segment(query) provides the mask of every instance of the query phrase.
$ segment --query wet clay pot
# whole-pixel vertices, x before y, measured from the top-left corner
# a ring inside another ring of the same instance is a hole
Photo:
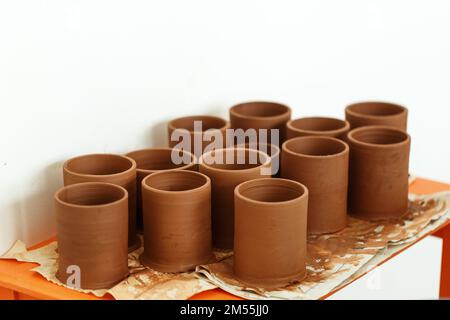
[[[136,164],[134,160],[126,156],[114,154],[89,154],[76,157],[68,160],[63,164],[64,186],[82,182],[104,182],[116,184],[125,188],[128,193],[129,210],[128,227],[129,250],[130,252],[140,247],[140,241],[137,235],[136,228]]]
[[[204,115],[200,115],[198,116],[191,116],[178,118],[173,120],[168,123],[168,134],[169,146],[188,151],[194,154],[198,158],[202,155],[204,151],[208,151],[213,150],[217,145],[217,148],[223,148],[226,144],[226,129],[230,128],[227,121],[219,117]],[[195,123],[201,123],[200,127],[195,127]]]
[[[88,182],[70,185],[62,188],[55,193],[55,208],[59,258],[58,265],[57,278],[63,283],[73,287],[79,286],[83,289],[102,289],[111,287],[125,278],[128,273],[128,227],[128,200],[127,191],[123,188],[113,184],[97,182]],[[78,274],[79,283],[75,280]]]
[[[377,126],[367,126],[350,131],[348,138],[350,149],[349,201],[349,213],[363,219],[372,220],[394,219],[399,218],[408,211],[408,173],[410,146],[410,137],[406,132],[389,127]]]
[[[405,131],[407,130],[407,116],[408,112],[407,108],[396,104],[383,102],[363,102],[352,104],[346,107],[345,112],[346,120],[350,123],[351,129],[354,129],[363,126],[377,125],[390,126]]]
[[[212,221],[213,243],[214,247],[222,249],[233,249],[234,227],[234,188],[239,184],[245,181],[263,177],[270,177],[271,171],[270,157],[266,154],[256,150],[241,148],[229,148],[218,150],[204,154],[200,159],[200,165],[199,170],[211,178],[212,188]]]
[[[333,137],[341,139],[345,139],[348,132],[350,128],[350,125],[347,121],[333,118],[323,117],[306,117],[303,118],[292,120],[287,123],[287,138],[290,139],[295,137],[308,136],[324,136]]]
[[[285,142],[282,147],[282,177],[303,183],[309,189],[308,223],[308,234],[319,234],[336,232],[344,228],[347,222],[347,198],[348,182],[349,148],[346,143],[338,139],[329,137],[310,136],[308,137],[299,137],[291,139]]]
[[[207,176],[194,171],[177,170],[173,171],[163,171],[151,174],[142,181],[142,188],[144,215],[144,252],[141,256],[141,262],[155,270],[163,272],[181,272],[193,270],[197,265],[207,263],[212,257],[211,222],[211,182]]]
[[[196,171],[198,168],[196,158],[192,153],[186,151],[178,150],[171,148],[151,148],[147,149],[143,149],[130,152],[125,155],[135,160],[137,166],[136,171],[137,175],[136,180],[136,217],[138,229],[142,231],[143,227],[142,201],[141,186],[142,180],[148,175],[155,172],[165,170],[192,170]]]
[[[279,176],[280,168],[280,157],[281,151],[279,147],[274,144],[260,143],[246,143],[241,145],[237,145],[237,147],[242,147],[250,149],[258,150],[270,156],[271,160],[271,172],[273,177],[275,177]]]
[[[277,288],[287,285],[293,281],[301,281],[306,275],[307,216],[308,196],[308,191],[305,186],[295,181],[277,178],[271,179],[264,178],[248,181],[236,186],[235,194],[234,274],[242,281],[257,287]]]
[[[286,123],[291,119],[291,109],[287,106],[282,104],[271,102],[248,102],[236,105],[230,108],[230,125],[232,129],[243,129],[244,131],[248,129],[269,129],[267,133],[267,139],[261,142],[274,143],[280,146],[286,138]],[[279,141],[272,141],[271,136],[271,129],[279,129]],[[260,140],[258,136],[258,143]]]

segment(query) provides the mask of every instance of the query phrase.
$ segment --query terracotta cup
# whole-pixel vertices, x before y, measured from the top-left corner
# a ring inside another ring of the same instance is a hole
[[[290,120],[287,124],[287,138],[290,139],[295,137],[306,136],[324,136],[333,137],[345,140],[347,134],[350,128],[350,125],[348,121],[338,119],[334,118],[322,117],[306,117],[293,120]]]
[[[213,150],[215,147],[222,148],[226,145],[226,129],[230,128],[227,121],[219,117],[204,115],[199,115],[197,116],[190,116],[174,119],[168,123],[168,134],[169,146],[188,151],[194,154],[198,158],[207,150]],[[201,124],[201,127],[195,127],[196,124]]]
[[[349,212],[357,217],[369,220],[398,219],[408,211],[408,172],[411,137],[405,132],[391,127],[379,126],[368,126],[352,130],[348,135],[348,139],[350,147],[349,203]]]
[[[235,224],[234,247],[234,273],[242,281],[257,287],[279,287],[287,285],[292,281],[300,281],[306,276],[306,258],[308,190],[305,186],[295,181],[276,178],[264,178],[247,181],[238,185],[235,190]]]
[[[299,137],[291,139],[285,142],[282,147],[282,177],[303,183],[309,189],[308,230],[308,234],[319,234],[336,232],[342,229],[346,226],[347,218],[347,195],[348,183],[349,149],[348,145],[344,142],[338,139],[330,137],[312,136],[306,137]]]
[[[224,249],[233,249],[234,225],[234,189],[239,183],[253,179],[270,176],[271,170],[270,157],[266,154],[260,151],[242,148],[227,148],[206,153],[199,159],[200,165],[199,170],[211,178],[212,186],[212,221],[213,243],[214,247]]]
[[[210,179],[205,175],[198,172],[181,170],[163,171],[151,174],[142,181],[142,190],[144,209],[144,252],[141,256],[141,262],[145,265],[162,272],[182,272],[192,270],[199,264],[207,263],[212,257],[211,222],[211,186]]]
[[[282,104],[271,102],[248,102],[244,103],[238,104],[230,108],[229,115],[230,113],[230,125],[232,129],[243,129],[244,131],[250,129],[268,129],[267,135],[267,139],[262,142],[273,143],[280,145],[286,138],[286,123],[291,119],[291,109],[287,106]],[[279,141],[272,141],[271,136],[271,129],[279,129]],[[260,141],[258,131],[258,142]]]
[[[346,107],[345,112],[346,120],[350,123],[351,129],[354,129],[363,126],[377,125],[390,126],[405,131],[407,130],[407,116],[408,112],[407,108],[397,104],[382,102],[363,102],[352,104]]]
[[[137,175],[136,180],[136,217],[138,229],[142,230],[143,226],[142,200],[141,185],[143,179],[148,175],[155,172],[165,170],[192,170],[197,171],[198,167],[196,157],[191,153],[187,151],[178,150],[171,148],[151,148],[147,149],[143,149],[130,152],[125,155],[135,160],[137,166],[136,171]]]
[[[70,286],[85,289],[98,289],[109,288],[124,279],[128,273],[128,227],[128,198],[127,191],[123,188],[113,184],[98,182],[88,182],[66,186],[57,191],[54,198],[59,255],[57,277],[61,282]]]
[[[243,143],[245,144],[240,144],[236,146],[238,147],[242,147],[250,149],[258,150],[270,156],[271,160],[271,172],[273,177],[275,177],[279,176],[280,168],[280,157],[281,151],[279,147],[274,144],[262,143]]]
[[[134,160],[126,156],[114,154],[87,154],[70,159],[65,162],[63,166],[64,186],[82,182],[104,182],[116,184],[123,187],[127,190],[129,205],[128,234],[129,250],[130,252],[140,247],[140,240],[137,235],[136,228],[136,164]]]

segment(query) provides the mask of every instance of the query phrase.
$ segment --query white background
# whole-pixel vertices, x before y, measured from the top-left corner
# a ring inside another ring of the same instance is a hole
[[[52,214],[52,195],[62,184],[61,164],[65,159],[82,153],[99,152],[126,152],[137,148],[165,145],[165,121],[177,116],[204,113],[226,116],[229,107],[238,102],[256,99],[284,102],[293,108],[293,116],[328,115],[342,118],[345,105],[356,101],[374,99],[396,102],[409,107],[409,131],[412,136],[411,172],[417,175],[450,182],[449,112],[450,104],[450,1],[383,1],[288,1],[109,1],[0,1],[0,251],[6,250],[15,239],[23,239],[30,245],[54,234],[54,218]]]

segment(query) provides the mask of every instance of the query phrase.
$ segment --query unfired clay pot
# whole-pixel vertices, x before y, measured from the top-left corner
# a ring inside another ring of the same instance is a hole
[[[300,281],[306,276],[306,252],[308,191],[305,186],[295,181],[276,178],[271,179],[264,178],[249,181],[239,184],[235,190],[234,274],[242,281],[257,287],[281,287],[287,285],[292,281]]]
[[[192,270],[199,264],[207,263],[212,257],[211,222],[211,186],[210,179],[205,175],[198,172],[181,170],[163,171],[151,174],[142,181],[142,187],[144,211],[144,252],[141,256],[141,262],[155,270],[163,272],[182,272]]]
[[[266,154],[256,150],[241,148],[226,148],[203,154],[199,161],[200,165],[199,170],[211,178],[212,186],[212,220],[213,242],[214,247],[224,249],[233,249],[234,225],[234,188],[240,183],[245,181],[263,177],[267,177],[271,175],[270,157]],[[230,161],[226,161],[228,156]]]
[[[405,132],[391,127],[375,126],[368,126],[352,130],[348,135],[348,139],[350,147],[349,203],[349,212],[357,217],[370,220],[379,220],[395,218],[399,218],[408,211],[408,174],[410,143],[410,136]]]
[[[277,129],[279,130],[279,141],[276,142],[271,140],[270,130],[267,133],[267,140],[263,142],[279,144],[280,146],[286,138],[286,123],[291,119],[291,109],[287,106],[282,104],[271,102],[258,102],[249,102],[236,105],[230,108],[230,125],[232,129],[243,129],[244,131],[248,129]]]
[[[348,182],[349,148],[346,143],[338,139],[330,137],[311,136],[307,137],[299,137],[291,139],[285,142],[282,147],[282,177],[303,183],[309,189],[308,223],[308,234],[319,234],[336,232],[342,229],[346,226],[347,218],[347,194]]]
[[[163,170],[192,170],[196,171],[198,168],[196,158],[192,153],[186,151],[178,150],[171,148],[151,148],[147,149],[143,149],[130,152],[125,155],[135,160],[137,167],[136,171],[137,175],[136,182],[136,214],[137,226],[141,231],[143,227],[142,200],[141,187],[142,180],[148,175],[155,172]],[[175,161],[172,160],[172,156],[174,156]]]
[[[128,273],[128,227],[128,200],[127,191],[123,188],[113,184],[98,182],[89,182],[70,185],[62,188],[55,193],[55,208],[59,255],[57,277],[61,282],[70,286],[79,286],[83,289],[98,289],[109,288],[124,279]]]
[[[405,131],[407,130],[407,116],[408,112],[407,108],[396,104],[383,102],[363,102],[352,104],[346,107],[345,112],[346,120],[351,124],[351,130],[362,126],[379,125],[390,126]]]
[[[136,164],[134,160],[126,156],[114,154],[89,154],[76,157],[68,160],[63,164],[64,186],[82,182],[102,182],[113,183],[123,187],[128,191],[129,211],[128,228],[129,250],[130,252],[140,247],[140,241],[137,235],[136,228]]]
[[[350,128],[350,125],[347,121],[333,118],[323,117],[306,117],[301,119],[290,120],[287,124],[287,138],[290,139],[295,137],[306,136],[325,136],[334,137],[342,139],[345,139],[348,132]]]
[[[209,146],[208,150],[212,150],[211,148],[216,145],[211,143],[215,143],[220,136],[222,141],[217,141],[217,143],[221,148],[226,146],[226,129],[230,127],[227,121],[219,117],[204,115],[197,116],[190,116],[178,118],[173,120],[168,123],[168,134],[169,146],[188,151],[194,154],[198,159],[204,151]],[[190,145],[186,148],[181,148],[179,144],[182,141],[187,140],[187,137],[190,137]],[[201,131],[196,131],[194,125],[196,121],[202,122]]]
[[[279,175],[280,169],[280,157],[281,151],[279,147],[274,144],[260,143],[246,143],[241,145],[237,145],[238,147],[242,147],[250,149],[254,149],[262,152],[265,153],[270,156],[271,160],[271,168],[272,176],[275,177]]]

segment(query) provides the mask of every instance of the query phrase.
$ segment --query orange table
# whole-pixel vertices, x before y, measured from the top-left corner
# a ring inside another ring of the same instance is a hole
[[[90,300],[101,299],[114,299],[109,295],[99,298],[91,294],[86,294],[75,291],[59,286],[48,281],[35,272],[30,270],[38,265],[34,263],[19,262],[12,260],[0,260],[0,299],[16,299],[20,300],[29,299],[86,299]],[[450,223],[447,223],[432,234],[442,238],[444,242],[441,273],[441,277],[440,296],[450,298]],[[410,191],[419,194],[426,194],[450,190],[450,185],[424,179],[418,179],[410,186]],[[215,289],[200,293],[192,297],[192,299],[240,299],[220,289]],[[50,239],[31,248],[34,248],[42,246],[54,240]]]

